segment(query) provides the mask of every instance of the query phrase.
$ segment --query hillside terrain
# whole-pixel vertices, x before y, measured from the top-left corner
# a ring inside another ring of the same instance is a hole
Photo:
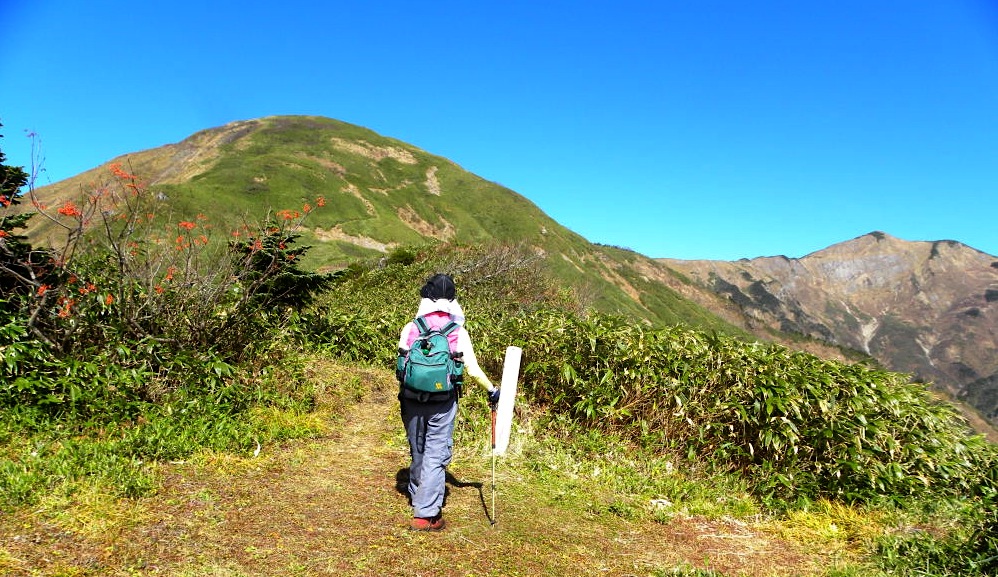
[[[998,258],[954,241],[908,242],[877,231],[797,259],[769,257],[728,262],[664,260],[660,261],[734,304],[743,316],[746,327],[799,334],[866,353],[892,370],[913,374],[917,379],[937,385],[953,397],[965,400],[993,423],[998,422],[998,334]]]
[[[508,243],[526,247],[589,306],[656,325],[684,323],[743,337],[777,342],[832,359],[872,358],[891,370],[908,372],[972,406],[994,425],[998,420],[997,258],[952,241],[910,243],[876,232],[797,259],[771,257],[731,262],[655,259],[613,246],[595,245],[550,218],[522,195],[472,174],[448,160],[360,127],[322,117],[283,116],[241,121],[202,131],[180,142],[112,159],[143,179],[180,216],[208,215],[216,230],[235,229],[251,216],[297,207],[321,197],[327,209],[310,216],[300,241],[312,247],[306,265],[317,270],[336,270],[357,259],[379,259],[402,247],[432,243]],[[111,178],[106,165],[37,190],[50,206],[83,196]],[[42,244],[59,245],[59,230],[43,219],[33,219],[30,235]]]
[[[310,216],[300,242],[312,246],[306,265],[321,271],[340,269],[356,259],[378,259],[400,247],[440,242],[469,243],[494,242],[527,246],[547,268],[596,308],[658,323],[687,322],[728,332],[738,330],[707,310],[644,275],[630,261],[635,261],[652,270],[657,267],[646,257],[593,244],[550,218],[521,194],[467,172],[449,160],[357,126],[322,117],[282,116],[235,122],[199,132],[178,143],[128,154],[71,178],[37,189],[37,194],[49,207],[87,198],[88,193],[111,180],[110,165],[119,164],[142,179],[177,216],[193,220],[199,214],[207,215],[215,231],[235,230],[252,216],[298,208],[321,197],[325,207]],[[45,219],[35,218],[28,233],[38,243],[58,247],[65,233]]]

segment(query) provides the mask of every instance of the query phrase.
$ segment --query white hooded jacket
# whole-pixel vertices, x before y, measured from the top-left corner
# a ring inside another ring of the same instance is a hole
[[[459,325],[457,332],[457,351],[463,352],[464,369],[466,374],[476,379],[490,392],[494,391],[495,387],[479,365],[472,344],[470,336],[464,327],[465,317],[463,310],[457,300],[422,298],[418,306],[416,317],[423,316],[436,312],[442,312],[448,314],[451,320]],[[404,351],[408,351],[419,332],[414,322],[410,321],[401,331],[398,348]]]

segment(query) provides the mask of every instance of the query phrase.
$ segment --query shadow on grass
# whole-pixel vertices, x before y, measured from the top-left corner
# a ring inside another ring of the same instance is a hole
[[[483,512],[490,524],[494,524],[495,522],[487,505],[483,489],[484,484],[480,481],[462,481],[448,471],[446,474],[446,483],[450,486],[445,487],[444,506],[445,506],[452,487],[459,489],[471,487],[477,489],[479,499]],[[409,468],[402,468],[396,473],[395,480],[395,487],[398,493],[406,497],[411,507],[412,501],[408,490],[409,476]]]

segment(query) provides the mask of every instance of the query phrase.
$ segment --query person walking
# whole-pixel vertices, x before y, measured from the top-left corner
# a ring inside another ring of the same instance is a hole
[[[444,274],[436,274],[428,279],[420,291],[420,300],[415,319],[403,327],[398,344],[401,418],[407,434],[411,460],[409,471],[408,489],[413,511],[410,529],[420,531],[439,531],[445,527],[442,511],[445,494],[446,469],[452,458],[453,434],[460,393],[460,382],[453,390],[437,393],[417,392],[405,386],[402,368],[404,359],[423,332],[420,328],[449,331],[446,336],[452,357],[463,363],[464,373],[484,387],[493,406],[497,403],[500,393],[478,364],[469,334],[464,327],[465,315],[456,298],[456,287],[451,276]]]

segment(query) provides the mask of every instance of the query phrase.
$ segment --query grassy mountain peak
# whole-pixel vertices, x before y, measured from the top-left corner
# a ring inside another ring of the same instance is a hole
[[[668,273],[638,253],[594,244],[556,222],[521,194],[468,172],[449,160],[359,126],[316,116],[274,116],[236,122],[198,132],[178,143],[124,155],[90,171],[37,190],[50,206],[79,196],[107,178],[108,166],[117,162],[145,181],[182,218],[208,214],[216,230],[236,229],[247,220],[274,211],[299,208],[322,197],[325,207],[311,213],[300,242],[313,247],[303,265],[321,271],[340,269],[355,259],[378,259],[400,247],[442,242],[463,244],[508,243],[526,247],[544,261],[549,272],[574,289],[589,303],[601,310],[655,323],[686,322],[735,333],[740,331],[659,281]],[[57,245],[59,231],[37,218],[30,233],[44,244]]]
[[[318,241],[317,257],[324,266],[334,266],[353,255],[382,253],[400,245],[437,240],[472,242],[492,239],[525,241],[547,234],[546,245],[565,247],[580,240],[538,211],[529,201],[514,192],[465,172],[452,162],[396,140],[385,137],[363,128],[327,118],[303,116],[279,116],[235,122],[196,133],[181,142],[118,157],[111,161],[124,165],[173,202],[178,211],[189,216],[202,212],[229,224],[247,215],[297,206],[323,196],[328,208],[313,216],[308,241]],[[81,185],[101,181],[103,166],[39,191],[44,196],[59,199],[74,194]]]

